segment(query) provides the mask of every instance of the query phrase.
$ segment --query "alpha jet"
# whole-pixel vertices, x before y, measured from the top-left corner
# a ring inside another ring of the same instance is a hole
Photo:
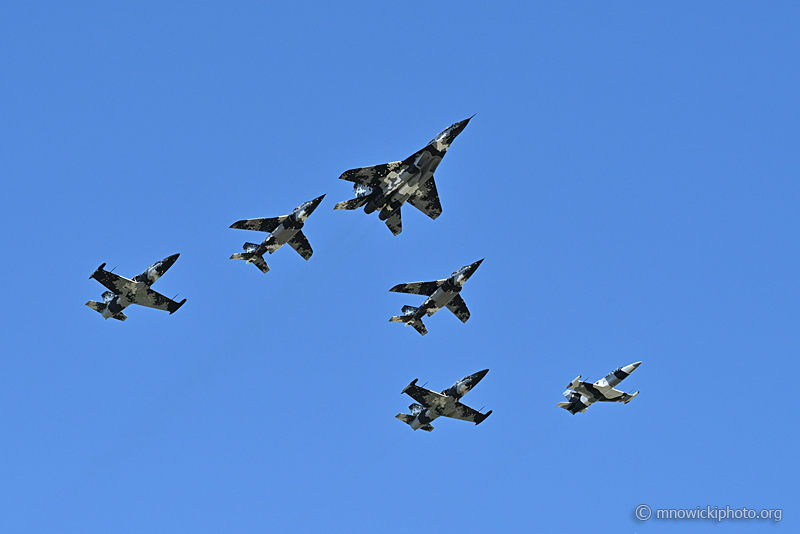
[[[483,261],[483,259],[455,271],[449,278],[428,282],[418,282],[396,285],[389,291],[394,292],[425,295],[429,296],[420,307],[403,306],[402,311],[403,315],[391,317],[389,322],[401,322],[414,327],[422,336],[428,332],[422,321],[423,316],[431,316],[445,306],[459,319],[464,323],[469,319],[470,313],[460,293],[464,284],[473,274]]]
[[[440,133],[422,149],[402,161],[349,170],[340,175],[340,179],[353,182],[356,198],[336,204],[334,210],[354,210],[363,206],[365,213],[369,214],[379,210],[379,219],[383,221],[395,236],[402,232],[401,206],[407,201],[432,219],[436,219],[442,212],[433,174],[455,138],[466,126],[471,118],[452,125]]]
[[[269,268],[262,255],[267,252],[271,254],[281,248],[284,244],[288,244],[293,248],[307,261],[312,255],[313,251],[306,237],[301,230],[306,220],[321,202],[325,195],[322,195],[295,208],[289,215],[272,218],[260,218],[243,220],[236,222],[229,227],[232,228],[266,232],[270,233],[260,245],[246,242],[243,247],[246,252],[233,254],[230,259],[243,260],[256,266],[264,273],[268,272]]]
[[[429,432],[435,428],[429,423],[441,416],[464,420],[479,424],[487,418],[492,412],[491,410],[484,414],[461,403],[460,399],[467,393],[488,373],[488,368],[461,379],[449,388],[439,393],[424,388],[416,385],[418,379],[413,380],[400,394],[406,393],[420,404],[414,403],[409,406],[410,414],[401,413],[396,415],[398,419],[408,424],[413,430],[422,429]]]
[[[186,301],[185,299],[178,303],[153,290],[149,287],[164,274],[175,262],[180,254],[174,254],[150,266],[141,274],[136,276],[131,280],[104,270],[106,263],[101,264],[90,277],[95,279],[110,290],[102,294],[103,302],[90,301],[85,304],[98,312],[106,319],[111,318],[123,321],[128,317],[121,311],[131,304],[135,304],[167,311],[171,314],[178,310]]]
[[[631,374],[642,362],[641,361],[616,369],[595,383],[582,382],[579,376],[567,385],[567,390],[563,393],[569,402],[561,402],[556,405],[574,415],[579,412],[585,412],[590,405],[596,402],[622,402],[626,404],[639,394],[639,390],[631,395],[613,388]]]

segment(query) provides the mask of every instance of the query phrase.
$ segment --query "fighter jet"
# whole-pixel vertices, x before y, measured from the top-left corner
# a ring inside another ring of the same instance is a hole
[[[580,381],[580,375],[570,383],[563,394],[569,401],[556,404],[574,415],[579,412],[585,412],[590,405],[596,402],[620,402],[627,403],[639,394],[639,390],[631,395],[613,388],[632,373],[642,362],[640,361],[617,369],[593,384]]]
[[[136,276],[131,280],[104,270],[106,263],[101,264],[90,277],[95,279],[110,290],[102,293],[103,303],[92,301],[87,302],[86,305],[98,312],[106,319],[114,318],[123,322],[128,317],[121,311],[131,304],[135,304],[167,311],[171,314],[178,310],[186,301],[185,299],[178,303],[152,290],[150,286],[168,270],[175,262],[180,254],[174,254],[150,266],[141,274]]]
[[[395,417],[411,426],[413,430],[422,429],[429,432],[435,428],[430,424],[434,419],[443,416],[473,422],[477,425],[486,419],[492,412],[491,410],[483,414],[459,402],[462,397],[467,393],[488,373],[488,368],[458,381],[451,387],[439,393],[424,388],[416,385],[417,379],[413,380],[400,394],[406,393],[420,404],[414,403],[409,406],[410,414],[399,413]]]
[[[397,285],[390,289],[391,292],[418,294],[429,296],[419,308],[407,305],[402,308],[403,315],[391,317],[389,322],[402,322],[407,326],[411,325],[422,335],[426,334],[427,330],[421,319],[426,315],[431,316],[445,306],[464,323],[469,319],[470,313],[463,299],[459,294],[464,284],[481,264],[483,259],[453,272],[449,278],[430,282],[417,282]]]
[[[293,248],[307,261],[312,255],[313,251],[306,237],[301,230],[306,220],[321,202],[325,195],[322,195],[295,208],[289,215],[272,218],[260,218],[243,220],[233,223],[230,228],[269,232],[268,236],[260,245],[248,242],[243,245],[245,252],[233,254],[230,259],[243,260],[256,266],[264,273],[268,272],[269,268],[263,257],[264,252],[273,253],[287,243]]]
[[[340,175],[340,179],[353,182],[356,198],[336,204],[334,210],[354,210],[363,206],[366,214],[379,210],[379,219],[383,221],[395,236],[402,232],[401,206],[407,201],[432,219],[436,219],[442,212],[433,174],[455,138],[468,124],[470,118],[454,124],[439,134],[422,149],[402,161],[349,170]]]

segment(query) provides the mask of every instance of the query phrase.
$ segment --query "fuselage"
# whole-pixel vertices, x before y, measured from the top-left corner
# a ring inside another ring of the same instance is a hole
[[[260,256],[267,252],[271,254],[279,249],[288,242],[304,227],[304,223],[310,215],[317,208],[324,195],[316,199],[303,203],[292,211],[267,237],[254,252],[255,255]]]
[[[413,420],[409,424],[415,431],[423,426],[430,423],[438,417],[451,415],[455,413],[460,403],[460,399],[474,387],[488,373],[487,369],[465,377],[458,381],[451,387],[441,392],[441,396],[438,396],[431,401],[430,406],[425,408],[419,405],[411,405],[418,407]]]
[[[369,195],[369,200],[364,207],[364,211],[368,214],[380,209],[379,219],[386,220],[391,216],[393,211],[398,209],[426,182],[431,178],[455,138],[466,126],[470,118],[454,124],[439,134],[425,147],[402,162],[403,168],[389,183],[374,191],[370,188],[365,189],[356,184],[355,189],[358,196]]]

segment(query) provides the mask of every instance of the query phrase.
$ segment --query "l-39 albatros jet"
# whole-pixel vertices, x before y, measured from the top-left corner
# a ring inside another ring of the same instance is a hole
[[[460,399],[467,393],[488,373],[488,368],[461,379],[452,386],[440,393],[435,392],[416,385],[417,379],[413,380],[401,393],[406,393],[420,404],[414,403],[409,406],[410,414],[401,413],[396,415],[397,418],[411,426],[413,430],[422,429],[429,432],[435,428],[429,423],[441,416],[464,420],[479,424],[487,418],[492,412],[491,410],[484,414],[461,403]]]
[[[564,395],[568,401],[556,404],[574,415],[579,412],[585,412],[590,405],[596,402],[620,402],[627,403],[639,394],[639,390],[631,395],[613,388],[631,374],[642,362],[641,361],[616,369],[595,383],[582,382],[579,376],[568,385]]]
[[[455,271],[449,278],[428,282],[416,282],[396,285],[389,291],[394,292],[425,295],[429,296],[419,308],[407,305],[402,308],[403,315],[391,317],[389,322],[402,322],[407,326],[411,325],[422,335],[426,334],[427,330],[421,319],[426,315],[431,316],[445,306],[464,323],[469,319],[470,313],[463,299],[459,294],[464,284],[468,280],[483,261],[483,259]]]
[[[128,317],[121,311],[131,304],[135,304],[167,311],[171,314],[178,310],[186,301],[186,299],[178,303],[153,290],[149,287],[168,270],[175,262],[180,254],[174,254],[150,266],[141,274],[136,276],[131,280],[104,270],[106,263],[101,264],[90,277],[95,279],[110,290],[102,293],[103,303],[92,301],[86,302],[87,306],[99,312],[105,319],[112,318],[123,321]]]
[[[325,195],[322,195],[295,208],[289,215],[272,218],[258,218],[238,221],[231,225],[230,228],[269,232],[268,236],[260,245],[248,242],[243,245],[245,252],[233,254],[230,259],[243,260],[256,266],[264,273],[268,272],[269,268],[263,257],[264,252],[273,253],[285,244],[289,244],[293,248],[307,261],[312,255],[313,251],[306,237],[301,230],[306,220],[321,202]]]
[[[468,124],[471,118],[456,123],[439,134],[422,149],[402,161],[349,170],[340,175],[340,179],[353,182],[356,198],[336,204],[334,210],[354,210],[364,206],[364,211],[369,214],[379,209],[379,219],[384,221],[395,236],[402,232],[401,206],[407,201],[432,219],[436,219],[442,212],[433,174],[455,138]]]

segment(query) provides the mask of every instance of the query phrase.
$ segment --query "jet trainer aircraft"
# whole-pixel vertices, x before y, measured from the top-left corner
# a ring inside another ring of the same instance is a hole
[[[426,315],[431,316],[445,306],[464,323],[469,319],[470,313],[463,299],[459,294],[464,284],[468,280],[483,261],[483,259],[455,271],[449,278],[430,282],[417,282],[397,285],[390,289],[391,292],[418,294],[429,296],[419,308],[407,305],[402,308],[403,315],[391,317],[389,322],[402,322],[407,326],[411,325],[422,335],[426,334],[427,330],[421,319]]]
[[[167,311],[171,314],[178,310],[186,301],[186,299],[178,303],[152,290],[150,286],[168,270],[175,262],[180,254],[174,254],[150,266],[141,274],[136,276],[131,280],[104,270],[106,263],[101,264],[90,277],[95,279],[110,290],[102,293],[103,303],[92,301],[87,302],[86,305],[98,312],[106,319],[113,318],[123,321],[128,317],[121,311],[131,304],[135,304]]]
[[[632,373],[642,362],[641,361],[616,369],[595,383],[582,382],[579,376],[568,385],[564,395],[568,401],[556,404],[574,415],[579,412],[585,412],[589,406],[595,402],[620,402],[627,403],[639,394],[639,390],[631,395],[613,388]]]
[[[379,219],[385,222],[395,236],[402,232],[401,206],[407,201],[432,219],[436,219],[442,212],[433,174],[455,138],[466,126],[472,117],[454,124],[439,134],[422,149],[402,161],[349,170],[340,175],[340,179],[353,182],[356,198],[336,204],[334,210],[354,210],[364,206],[364,211],[368,214],[380,209]]]
[[[289,244],[293,248],[307,261],[312,255],[313,251],[306,237],[301,230],[306,220],[321,202],[325,195],[322,195],[295,208],[289,215],[272,218],[258,218],[238,221],[231,225],[230,228],[269,232],[268,236],[260,245],[246,242],[243,247],[246,252],[233,254],[229,259],[243,260],[256,266],[264,273],[268,272],[269,268],[263,257],[264,252],[273,253],[285,244]]]
[[[409,406],[410,414],[401,413],[396,415],[398,419],[408,424],[413,430],[422,429],[429,432],[435,428],[429,423],[441,416],[464,420],[479,424],[487,418],[492,412],[491,410],[484,414],[461,403],[460,399],[467,393],[488,373],[488,368],[461,379],[449,388],[439,393],[424,388],[416,385],[417,379],[413,380],[400,394],[406,393],[420,404],[414,403]]]

